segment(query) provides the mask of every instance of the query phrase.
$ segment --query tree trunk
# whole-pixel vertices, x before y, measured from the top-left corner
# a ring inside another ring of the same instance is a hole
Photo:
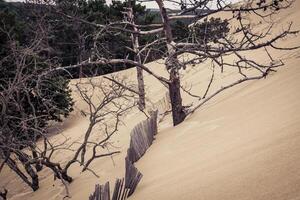
[[[185,119],[186,115],[184,108],[182,105],[182,100],[180,92],[180,79],[178,76],[178,72],[175,72],[175,69],[171,69],[170,76],[169,90],[169,94],[171,103],[172,111],[173,125],[175,126],[181,123]]]
[[[71,183],[73,180],[73,178],[67,174],[67,169],[62,169],[60,165],[58,164],[60,163],[54,163],[50,161],[48,160],[50,159],[45,159],[44,161],[43,159],[43,164],[49,168],[53,171],[56,178],[61,179],[61,178],[69,183]]]
[[[41,165],[42,164],[37,162],[35,165],[36,171],[38,172],[42,170],[43,168],[43,166]],[[37,159],[38,158],[38,154],[33,150],[32,151],[32,155],[34,159]]]
[[[141,67],[136,67],[137,73],[137,77],[139,96],[139,101],[138,105],[140,110],[144,110],[145,108],[145,91],[144,86],[143,69],[139,68]],[[131,36],[132,44],[135,55],[134,57],[135,61],[141,64],[141,56],[138,54],[139,50],[139,38],[137,34],[133,34],[132,32]],[[128,20],[133,26],[134,31],[139,31],[137,27],[135,25],[135,21],[132,7],[131,2],[131,0],[129,0],[128,3],[128,8],[127,14]]]
[[[136,67],[137,73],[138,88],[139,94],[139,105],[138,105],[140,110],[144,110],[145,108],[145,93],[144,84],[143,73],[143,69],[139,68],[141,67]]]
[[[27,185],[31,187],[33,191],[36,191],[39,187],[39,185],[38,184],[34,184],[30,182],[25,174],[18,168],[17,164],[13,159],[9,158],[8,158],[7,162],[6,162],[9,167],[24,181]]]
[[[157,5],[158,3],[163,24],[164,24],[164,31],[167,41],[167,48],[169,56],[171,56],[168,60],[166,64],[167,71],[168,70],[170,70],[169,82],[169,95],[170,97],[172,110],[173,124],[175,126],[182,122],[185,118],[186,117],[186,113],[184,112],[184,108],[182,104],[182,100],[180,92],[180,79],[178,70],[179,62],[178,58],[177,57],[173,57],[172,54],[175,53],[176,49],[174,47],[173,35],[172,34],[170,23],[167,13],[163,0],[156,0]]]
[[[18,154],[18,159],[20,160],[24,167],[27,173],[31,178],[32,179],[31,184],[31,186],[34,192],[35,191],[39,188],[39,178],[36,172],[30,164],[28,164],[28,159],[26,154],[24,155]]]
[[[67,171],[62,171],[62,173],[61,174],[63,179],[69,183],[71,183],[73,180],[73,178],[67,174]]]

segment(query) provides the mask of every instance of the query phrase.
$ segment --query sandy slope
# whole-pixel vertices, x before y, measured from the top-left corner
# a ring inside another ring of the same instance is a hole
[[[300,78],[300,67],[296,67],[299,63],[299,59],[288,63],[293,66],[282,70],[277,74],[267,79],[236,88],[216,99],[201,109],[184,123],[175,128],[168,128],[160,133],[155,143],[152,147],[137,165],[144,177],[132,199],[229,199],[300,199],[300,173],[299,169],[300,161]]]
[[[125,169],[125,163],[124,159],[129,145],[130,132],[136,124],[145,119],[146,119],[145,115],[136,109],[134,109],[122,119],[123,122],[117,132],[111,139],[116,150],[122,151],[121,153],[111,157],[107,157],[95,160],[90,166],[99,177],[98,178],[88,171],[83,173],[81,171],[82,168],[78,165],[71,166],[70,175],[75,179],[69,187],[70,192],[72,195],[72,199],[87,199],[89,194],[93,192],[96,183],[104,183],[107,181],[114,183],[115,179],[124,177]],[[53,181],[53,175],[51,171],[47,169],[39,173],[41,179],[40,184],[40,190],[33,192],[24,184],[6,167],[0,175],[0,187],[5,187],[9,190],[8,199],[38,199],[53,199],[61,200],[65,195],[65,188],[59,180]],[[75,110],[68,119],[65,120],[64,123],[55,125],[50,128],[52,135],[51,139],[56,145],[68,138],[69,141],[64,145],[67,146],[75,141],[79,142],[83,140],[83,135],[88,126],[88,118],[83,116],[79,111],[87,109],[87,105],[80,97],[74,85],[81,80],[72,80],[70,86],[73,91],[73,98],[75,102]],[[145,74],[145,79],[148,84],[146,90],[151,91],[151,95],[156,97],[148,100],[155,102],[157,98],[159,99],[164,96],[166,88],[163,88],[159,81],[155,80],[152,76]],[[62,163],[74,156],[74,152],[64,150],[56,152],[53,156],[54,161]],[[135,69],[130,69],[116,74],[120,77],[135,81],[136,77]],[[153,66],[162,75],[167,75],[162,64],[162,61],[157,61]],[[101,130],[95,129],[91,137],[99,141],[102,135]],[[100,76],[93,78],[93,82],[97,83],[103,80]],[[100,96],[102,95],[96,92],[94,96]],[[88,81],[86,78],[81,81]]]
[[[145,175],[131,199],[155,200],[160,199],[205,199],[209,200],[220,199],[224,200],[259,199],[281,200],[286,199],[295,200],[300,198],[300,81],[300,52],[273,52],[273,56],[284,59],[286,66],[280,69],[278,73],[272,74],[269,78],[240,85],[221,94],[200,109],[183,123],[175,128],[166,128],[160,132],[155,143],[141,160],[137,163],[137,167]],[[300,4],[298,0],[293,8],[280,14],[278,21],[277,32],[287,22],[293,20],[296,28],[300,27]],[[204,77],[207,72],[198,71],[197,73],[190,73],[184,76],[189,81],[194,82],[194,91],[200,90],[202,82],[198,80],[202,72]],[[291,45],[300,44],[300,37],[282,41],[280,45]],[[258,60],[263,61],[265,54],[256,53],[251,55]],[[230,74],[229,79],[235,79]]]
[[[151,199],[159,200],[172,199],[229,199],[271,199],[288,199],[293,200],[300,199],[300,69],[300,51],[283,52],[273,51],[275,57],[284,59],[286,65],[266,79],[242,84],[221,94],[206,104],[184,122],[175,128],[171,127],[170,115],[159,125],[160,131],[154,143],[143,158],[136,164],[144,176],[134,195],[130,199],[144,200]],[[81,173],[79,165],[72,167],[71,174],[75,179],[69,188],[73,199],[86,199],[93,189],[95,183],[103,183],[108,180],[113,180],[117,177],[122,177],[124,173],[124,158],[128,144],[130,131],[135,124],[144,119],[144,115],[134,110],[124,119],[125,125],[120,128],[118,133],[113,139],[114,145],[118,146],[122,153],[112,158],[100,159],[94,162],[92,167],[101,177],[97,178],[88,172]],[[64,195],[64,188],[59,181],[53,182],[53,176],[49,170],[45,170],[39,174],[42,178],[41,187],[38,191],[33,193],[25,186],[5,167],[5,172],[0,174],[0,186],[6,186],[10,192],[9,196],[13,199],[61,199]],[[204,90],[210,77],[211,69],[209,65],[204,64],[186,70],[183,74],[183,84],[188,87],[192,84],[192,91],[196,93]],[[58,127],[65,137],[70,137],[71,141],[80,140],[88,124],[87,120],[77,111],[62,125]],[[278,20],[281,24],[277,26],[277,32],[288,22],[293,20],[296,28],[300,28],[300,1],[296,0],[294,7],[280,14]],[[165,88],[147,74],[145,78],[150,101],[156,101],[164,95]],[[215,89],[238,78],[234,70],[228,70],[223,74],[218,74],[216,83],[211,89]],[[155,69],[159,74],[166,75],[161,61],[148,64],[151,68]],[[119,73],[131,80],[135,80],[135,72],[133,68]],[[57,162],[72,156],[72,152],[62,152],[55,155]],[[85,109],[84,102],[78,98],[78,94],[74,93],[77,110]],[[280,42],[284,45],[291,45],[300,44],[300,37]],[[246,55],[263,61],[266,55],[257,52]],[[53,141],[60,142],[62,135],[52,136]],[[193,102],[192,98],[185,96],[185,104]],[[100,77],[93,80],[101,81]]]

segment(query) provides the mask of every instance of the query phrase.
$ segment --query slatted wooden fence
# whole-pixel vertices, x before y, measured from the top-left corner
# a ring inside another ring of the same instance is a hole
[[[126,169],[125,180],[124,178],[120,179],[116,179],[114,189],[112,195],[112,199],[110,196],[110,184],[111,183],[107,182],[103,185],[101,185],[97,184],[95,187],[95,191],[90,195],[89,200],[124,200],[131,196],[135,190],[142,177],[142,175],[132,163],[127,159],[125,159],[126,161]]]
[[[154,137],[157,133],[157,120],[158,110],[150,112],[150,118],[141,122],[134,127],[131,133],[130,145],[127,151],[127,155],[125,159],[125,178],[120,179],[116,179],[113,193],[112,194],[112,199],[110,196],[110,185],[108,181],[103,185],[96,184],[95,191],[90,195],[89,200],[124,200],[131,196],[135,190],[142,177],[142,175],[134,165],[134,163],[142,157],[145,153],[152,143],[154,139]]]
[[[96,184],[95,186],[95,190],[94,193],[90,195],[89,200],[110,200],[110,193],[109,182],[107,182],[103,185]]]
[[[171,111],[171,105],[169,96],[169,92],[166,92],[164,96],[162,97],[164,98],[162,98],[156,102],[152,104],[152,110],[157,110],[158,112],[158,118],[159,118],[158,120],[160,123],[168,112],[169,111]]]
[[[145,153],[152,143],[154,139],[154,135],[158,134],[157,133],[157,116],[158,112],[157,110],[150,113],[150,118],[144,121],[143,121],[135,126],[131,133],[130,147],[127,151],[127,156],[129,160],[133,163],[139,160]]]

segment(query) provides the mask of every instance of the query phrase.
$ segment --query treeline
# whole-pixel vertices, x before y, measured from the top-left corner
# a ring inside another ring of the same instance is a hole
[[[168,97],[170,101],[173,124],[175,126],[184,121],[186,117],[222,91],[244,82],[264,78],[276,68],[283,65],[281,61],[275,62],[266,48],[284,49],[273,45],[276,41],[298,33],[289,27],[279,35],[272,36],[272,25],[260,33],[252,32],[253,28],[247,17],[251,12],[263,19],[277,13],[279,3],[262,1],[258,4],[236,7],[218,5],[216,9],[208,13],[199,13],[193,16],[179,15],[172,15],[163,4],[163,0],[155,0],[160,7],[159,12],[163,19],[160,23],[155,20],[159,17],[133,1],[127,3],[132,5],[127,7],[126,3],[114,1],[108,6],[104,1],[62,0],[48,0],[41,5],[41,0],[32,0],[34,3],[6,3],[0,0],[0,146],[0,171],[6,165],[12,170],[29,186],[36,191],[39,187],[39,178],[38,173],[43,167],[51,169],[55,177],[62,180],[68,197],[67,182],[71,183],[73,179],[69,172],[70,166],[79,162],[83,171],[87,170],[94,159],[120,152],[116,151],[103,154],[97,150],[109,145],[111,136],[116,133],[121,122],[121,117],[138,105],[140,110],[145,109],[140,100],[145,98],[145,93],[142,70],[147,72],[168,87]],[[49,121],[60,121],[72,111],[73,102],[68,84],[70,78],[103,74],[131,67],[125,63],[137,66],[137,85],[123,78],[117,77],[103,77],[110,81],[95,83],[92,78],[88,82],[76,84],[76,89],[88,107],[82,114],[89,117],[89,125],[85,131],[83,140],[74,151],[74,155],[66,160],[57,162],[51,156],[62,150],[71,150],[71,146],[64,148],[68,138],[58,146],[49,140],[47,126]],[[204,62],[211,63],[212,75],[208,84],[204,84],[203,93],[192,94],[181,85],[181,70]],[[213,91],[209,88],[214,82],[215,68],[223,72],[224,67],[235,68],[241,79]],[[161,76],[157,70],[148,68],[144,63],[165,56],[164,64],[169,76]],[[232,11],[232,20],[238,20],[237,26],[229,32],[228,20],[213,18],[212,14],[220,13]],[[260,50],[264,50],[269,59],[261,63],[246,57],[244,52]],[[183,91],[197,99],[194,105],[186,106],[181,94]],[[102,141],[92,142],[90,136],[95,127],[105,137]],[[198,7],[209,8],[211,1],[201,1]],[[248,69],[257,70],[258,75],[248,76]],[[36,143],[38,136],[43,140],[41,149]],[[192,54],[185,59],[180,59],[181,54]],[[266,7],[269,14],[262,16],[257,11],[266,12]],[[86,153],[89,147],[93,149],[92,156]],[[184,19],[194,19],[190,26]],[[228,62],[227,56],[233,57],[235,62]],[[182,13],[192,10],[183,6]],[[95,91],[102,91],[103,95],[94,95]],[[290,7],[283,3],[282,8]],[[197,6],[191,9],[197,12]],[[299,48],[294,46],[288,50]]]
[[[17,36],[17,40],[24,45],[29,45],[33,35],[31,32],[36,23],[42,23],[43,20],[47,22],[48,26],[46,31],[48,35],[47,43],[48,47],[44,54],[50,58],[54,59],[62,66],[74,65],[94,58],[93,57],[94,44],[101,44],[102,48],[97,47],[97,51],[102,51],[97,53],[108,59],[113,58],[126,58],[133,59],[134,53],[128,47],[132,46],[130,35],[123,32],[115,31],[97,32],[97,28],[91,24],[107,24],[124,20],[123,12],[125,12],[128,2],[112,1],[112,4],[107,5],[105,0],[96,0],[56,1],[56,6],[32,3],[12,2],[6,2],[0,0],[0,14],[2,21],[2,25],[11,26],[13,34]],[[91,67],[82,69],[78,68],[70,69],[63,75],[69,78],[76,78],[84,76],[91,76],[105,74],[133,67],[127,65],[119,64],[117,65],[104,65],[101,67]],[[153,10],[148,9],[140,4],[132,1],[134,17],[137,24],[143,25],[154,23],[160,23],[160,14]],[[174,36],[176,41],[185,40],[192,35],[188,27],[189,21],[182,20],[172,22]],[[146,54],[142,56],[146,63],[163,57],[166,50],[165,44],[155,46],[157,47]],[[145,45],[158,38],[163,36],[158,34],[156,35],[143,35],[139,36],[139,41],[141,46]],[[1,37],[1,44],[5,43],[5,37]],[[42,15],[44,19],[39,19]]]
[[[133,58],[134,54],[128,47],[132,46],[130,36],[130,34],[120,33],[110,31],[97,33],[97,28],[76,19],[83,19],[88,22],[98,24],[106,24],[123,20],[123,13],[127,3],[118,1],[113,1],[111,5],[107,5],[104,0],[100,0],[86,1],[82,0],[76,1],[57,1],[55,8],[50,5],[24,3],[20,2],[5,2],[0,0],[0,15],[3,26],[10,26],[13,34],[18,42],[23,45],[29,45],[32,38],[32,27],[37,25],[33,23],[42,23],[42,20],[47,20],[47,23],[51,22],[49,27],[45,31],[48,35],[47,44],[49,48],[44,53],[48,57],[56,60],[62,66],[67,66],[77,64],[92,58],[91,57],[95,40],[102,45],[101,54],[107,58],[125,58],[123,57]],[[72,78],[77,78],[80,76],[87,76],[104,74],[125,69],[132,66],[118,65],[104,65],[106,66],[79,70],[78,68],[69,71],[66,75],[72,75]],[[134,3],[133,8],[136,20],[140,24],[149,24],[156,18],[158,13],[153,13],[144,6]],[[161,52],[153,51],[148,56],[148,62],[161,57]],[[153,36],[144,36],[140,38],[141,46],[151,41]],[[6,36],[1,36],[1,44],[5,44]],[[5,51],[5,48],[1,48],[1,51]],[[72,15],[72,19],[67,17]],[[42,15],[44,19],[40,19]]]
[[[68,84],[69,78],[75,78],[105,74],[132,67],[128,64],[111,64],[105,63],[94,65],[88,65],[87,62],[100,60],[117,58],[134,60],[135,53],[132,49],[131,33],[110,28],[104,29],[98,26],[122,22],[127,6],[126,2],[114,1],[108,6],[104,0],[94,0],[56,1],[55,6],[51,4],[27,3],[18,2],[10,3],[0,0],[0,109],[2,116],[6,115],[13,116],[11,119],[7,117],[0,120],[0,125],[14,131],[11,133],[21,141],[31,140],[36,137],[35,131],[28,129],[24,130],[24,116],[40,116],[34,121],[27,120],[27,127],[36,127],[41,128],[46,127],[49,120],[60,121],[62,116],[67,116],[73,109],[73,104]],[[228,22],[213,18],[190,28],[187,23],[180,21],[171,22],[174,41],[192,42],[196,38],[207,43],[228,33]],[[159,13],[148,10],[143,6],[132,1],[131,3],[136,24],[141,26],[151,24],[157,21]],[[167,56],[165,40],[160,43],[156,43],[155,48],[151,48],[141,56],[144,63]],[[160,38],[164,38],[163,32],[155,34],[139,35],[140,48]],[[85,67],[76,67],[65,70],[52,70],[61,67],[76,65],[83,62]],[[21,144],[18,148],[28,145]],[[147,30],[147,27],[142,30]]]

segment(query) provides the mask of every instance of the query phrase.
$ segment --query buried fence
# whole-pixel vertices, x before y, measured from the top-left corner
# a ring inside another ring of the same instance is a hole
[[[141,158],[152,143],[154,139],[154,135],[158,134],[157,133],[157,120],[158,110],[150,112],[150,118],[141,122],[134,127],[131,133],[131,136],[130,145],[127,151],[127,156],[129,160],[133,163],[137,161]]]
[[[116,179],[114,189],[112,195],[112,199],[111,197],[110,190],[110,186],[109,182],[107,182],[103,185],[96,184],[95,189],[94,193],[90,195],[89,200],[123,200],[127,199],[127,197],[131,196],[135,190],[142,177],[142,175],[132,163],[127,159],[125,159],[126,161],[126,167],[125,180],[124,178],[120,179]]]
[[[114,189],[111,196],[110,185],[108,181],[103,185],[96,184],[95,191],[89,196],[89,200],[124,200],[131,196],[135,190],[142,177],[142,175],[134,165],[134,163],[140,159],[145,153],[152,143],[154,139],[154,137],[157,133],[157,119],[158,111],[150,111],[150,118],[141,122],[134,127],[130,135],[131,135],[130,141],[130,145],[127,151],[127,155],[125,159],[125,178],[120,179],[116,179]]]
[[[152,110],[157,110],[158,112],[158,117],[159,117],[158,121],[161,122],[165,116],[171,109],[171,105],[169,96],[169,92],[166,92],[164,96],[162,97],[164,98],[162,98],[156,102],[152,104]]]

